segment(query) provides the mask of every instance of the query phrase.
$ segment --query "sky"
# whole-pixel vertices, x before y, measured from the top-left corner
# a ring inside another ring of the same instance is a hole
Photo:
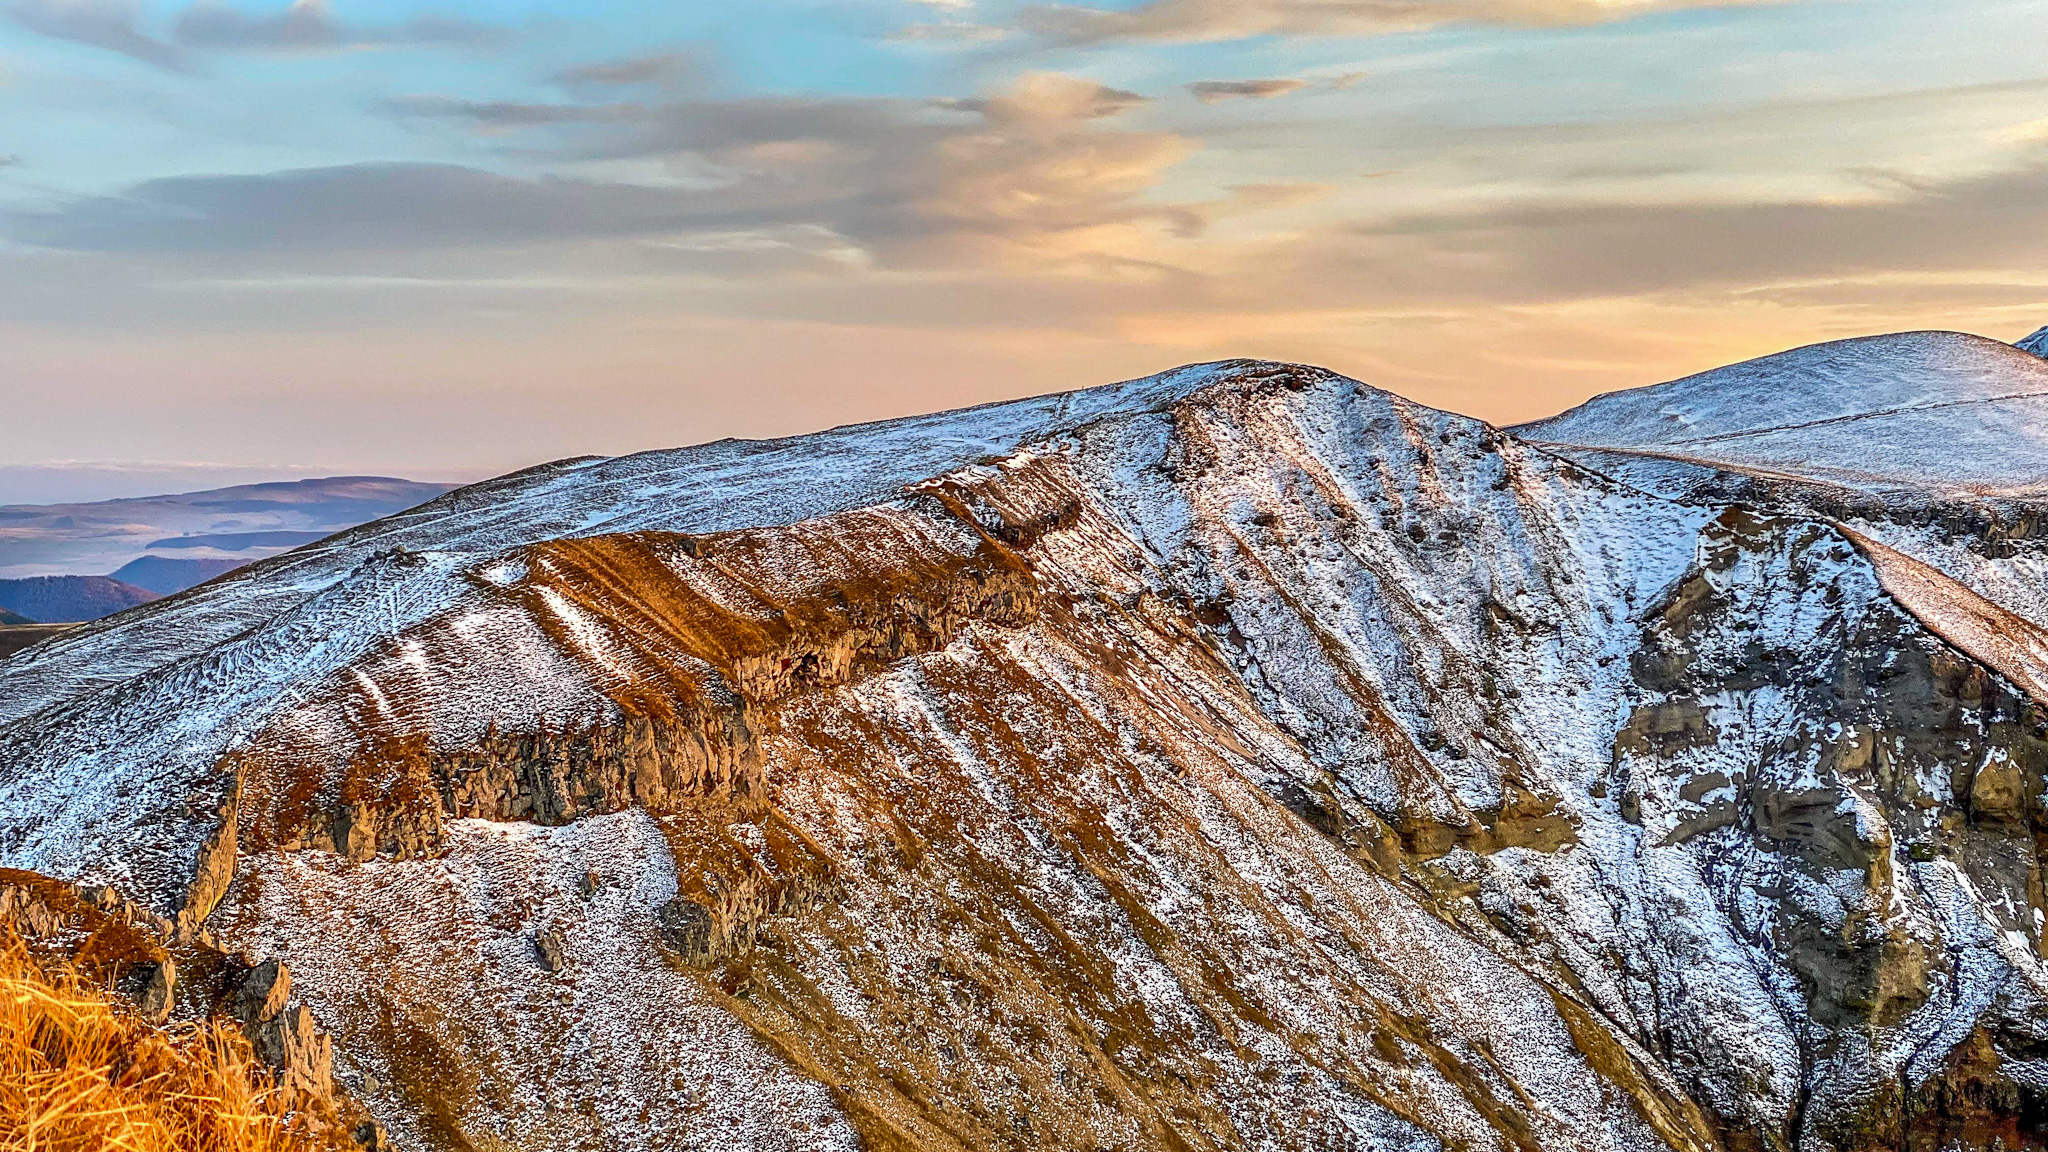
[[[0,0],[0,504],[344,472],[466,480],[553,458],[781,434],[1114,381],[1196,361],[1247,355],[1319,363],[1426,403],[1505,423],[1555,413],[1588,397],[1823,339],[1917,328],[1957,328],[2012,341],[2048,321],[2048,0],[1093,0],[297,0]]]

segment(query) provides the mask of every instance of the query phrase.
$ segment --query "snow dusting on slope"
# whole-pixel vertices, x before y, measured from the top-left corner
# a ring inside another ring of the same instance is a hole
[[[1187,1131],[1254,1148],[1708,1149],[1731,1127],[1799,1142],[1942,1061],[1981,1022],[2036,1011],[2040,929],[2002,830],[2025,825],[2028,710],[2048,686],[2048,645],[1931,567],[1823,520],[1658,495],[1492,429],[1315,369],[1231,361],[1070,395],[776,441],[565,463],[485,485],[1,667],[0,862],[174,896],[209,830],[223,758],[260,739],[330,752],[367,727],[415,737],[426,750],[484,756],[484,734],[616,724],[612,692],[645,672],[623,621],[685,612],[641,574],[587,600],[556,591],[537,541],[757,526],[758,571],[663,538],[705,575],[704,617],[734,635],[849,616],[843,587],[807,569],[861,532],[884,569],[923,549],[986,548],[1027,572],[1034,609],[905,644],[961,591],[909,588],[921,613],[870,621],[890,658],[719,699],[758,727],[759,790],[539,827],[450,819],[434,852],[353,863],[325,850],[251,850],[213,925],[235,949],[288,959],[371,1107],[411,1140],[542,1148],[1171,1147]],[[1817,348],[1591,404],[1539,427],[1547,437],[1872,485],[1917,484],[1993,440],[2048,477],[2014,380],[2048,381],[1970,337],[1914,334]],[[674,899],[720,916],[765,892],[721,953],[664,944]],[[1826,986],[1860,963],[1908,973],[1921,957],[1937,994]],[[1969,433],[1892,464],[1872,446],[1962,414]],[[793,663],[751,651],[764,684]],[[774,836],[799,844],[807,873],[775,854]]]
[[[1805,347],[1651,387],[1603,395],[1559,416],[1513,429],[1532,441],[1664,455],[1705,464],[1759,470],[1858,488],[1909,487],[2004,495],[2048,493],[2048,363],[2002,343],[1959,333],[1921,332],[1855,339]]]

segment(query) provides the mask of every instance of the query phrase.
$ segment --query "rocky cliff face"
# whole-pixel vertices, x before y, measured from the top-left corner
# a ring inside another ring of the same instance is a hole
[[[333,1035],[335,1078],[408,1148],[1850,1149],[2043,1146],[2040,829],[2048,735],[2030,626],[1953,579],[1821,515],[1654,494],[1475,421],[1422,408],[1319,369],[1233,361],[1087,393],[799,439],[558,466],[498,482],[0,665],[0,863],[117,889],[173,939],[204,939],[251,973],[281,962],[316,1028]]]

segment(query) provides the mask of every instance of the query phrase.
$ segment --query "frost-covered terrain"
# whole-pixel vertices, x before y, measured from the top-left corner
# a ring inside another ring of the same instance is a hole
[[[2048,328],[2013,346],[1958,332],[1916,332],[1841,341],[1802,348],[1648,388],[1603,395],[1559,416],[1512,431],[1636,487],[1692,502],[1732,501],[1829,517],[1954,576],[1992,602],[2028,620],[2048,620],[2048,551],[2039,546],[2048,469]]]
[[[2038,1147],[2048,1082],[2039,849],[2048,754],[2048,638],[1986,576],[2026,589],[2021,535],[1974,553],[1967,516],[1916,548],[1811,501],[1747,502],[1602,466],[1768,423],[1769,470],[1856,491],[1835,430],[1794,470],[1791,424],[1836,430],[1882,408],[2004,435],[2015,478],[2048,473],[1999,372],[2048,382],[2048,364],[1965,337],[1914,335],[1788,354],[1774,395],[1763,362],[1599,401],[1540,428],[1574,455],[1311,368],[1235,360],[1074,394],[780,440],[562,463],[482,484],[0,663],[0,865],[113,888],[246,961],[281,960],[335,1046],[341,1084],[408,1148],[1616,1149]],[[1960,497],[1916,456],[1881,480],[1934,509]],[[1853,362],[1885,369],[1864,395],[1837,398]]]
[[[1558,416],[1514,430],[1532,441],[1621,450],[1875,490],[1894,488],[2000,496],[2032,496],[2048,491],[2048,360],[2002,343],[1960,333],[1916,332],[1841,341],[1796,349],[1657,386],[1603,395]]]

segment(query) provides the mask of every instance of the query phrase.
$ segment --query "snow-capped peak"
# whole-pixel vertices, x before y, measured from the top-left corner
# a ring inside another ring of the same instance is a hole
[[[1519,435],[1545,443],[1646,454],[1741,472],[1796,477],[1865,490],[1903,488],[2024,496],[2048,489],[2048,458],[2042,429],[2048,428],[2048,365],[2041,358],[2048,334],[2036,334],[2030,356],[1995,340],[1955,332],[1914,332],[1822,343],[1732,365],[1656,386],[1602,395],[1556,417],[1513,429]]]

